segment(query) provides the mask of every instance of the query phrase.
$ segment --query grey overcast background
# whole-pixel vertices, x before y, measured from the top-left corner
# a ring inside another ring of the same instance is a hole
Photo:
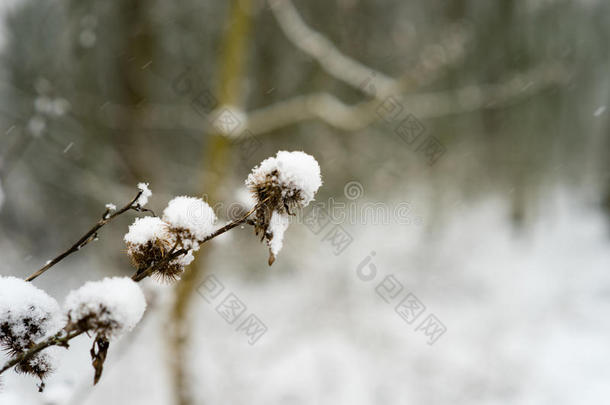
[[[381,0],[231,0],[227,1],[95,0],[20,0],[1,3],[0,110],[0,275],[26,276],[77,240],[100,216],[106,203],[125,204],[134,195],[137,182],[151,183],[150,208],[159,213],[174,195],[196,195],[216,203],[221,222],[230,218],[229,206],[247,199],[243,181],[254,165],[281,150],[303,150],[319,160],[324,183],[316,198],[318,215],[313,223],[311,207],[301,212],[288,230],[282,251],[273,267],[267,267],[266,249],[248,228],[235,230],[208,244],[185,279],[173,284],[145,283],[149,309],[137,329],[112,346],[101,382],[93,388],[89,352],[91,338],[80,336],[68,350],[56,349],[60,364],[40,394],[32,377],[6,373],[0,387],[0,405],[203,404],[293,405],[422,404],[606,404],[610,395],[610,251],[609,67],[610,2],[602,0]],[[132,273],[122,238],[135,215],[129,212],[100,231],[99,239],[34,281],[60,301],[85,281]],[[224,320],[216,307],[231,292],[267,327],[264,334],[252,338]],[[201,286],[213,279],[226,287],[217,301],[207,300]]]

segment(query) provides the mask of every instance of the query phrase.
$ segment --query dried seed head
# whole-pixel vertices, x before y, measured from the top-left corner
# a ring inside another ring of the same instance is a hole
[[[145,244],[135,244],[127,243],[127,252],[134,267],[139,270],[143,270],[154,264],[162,261],[169,253],[172,247],[169,240],[157,240],[153,241],[150,241]]]
[[[264,238],[274,212],[291,214],[298,206],[297,200],[298,196],[298,190],[288,197],[286,194],[277,181],[278,172],[275,170],[265,175],[264,179],[250,185],[250,189],[253,193],[258,203],[262,203],[255,213],[256,220],[255,231],[256,235],[261,235],[261,239]]]
[[[283,235],[288,226],[289,220],[288,215],[294,215],[296,209],[305,207],[311,202],[322,183],[319,164],[313,157],[303,152],[297,151],[293,152],[281,151],[274,157],[267,158],[258,166],[253,169],[246,181],[246,185],[253,195],[258,205],[255,224],[255,233],[265,239],[270,248],[269,265],[273,263],[277,254],[282,247]]]
[[[50,334],[57,332],[62,327],[62,315],[58,303],[50,296],[30,283],[14,277],[0,277],[0,346],[11,355],[19,354],[26,350],[36,341]]]
[[[311,155],[297,151],[293,152],[279,151],[276,156],[265,159],[261,164],[253,169],[246,181],[246,186],[253,192],[257,202],[268,200],[274,211],[291,213],[293,209],[307,206],[313,199],[317,191],[322,184],[319,164]]]
[[[16,366],[15,370],[19,373],[30,374],[38,377],[42,379],[49,373],[53,370],[52,362],[52,358],[48,354],[44,353],[37,353],[28,359],[21,362]]]
[[[198,241],[203,240],[215,230],[214,225],[217,219],[213,210],[206,202],[199,198],[184,196],[179,196],[171,200],[168,204],[163,213],[163,219],[170,227],[173,233],[178,236],[183,248],[187,249],[192,248],[197,250],[199,245]]]
[[[41,382],[39,391],[42,392],[45,385],[43,379],[53,372],[54,368],[53,364],[55,359],[46,353],[38,353],[27,359],[22,361],[15,366],[15,370],[17,373],[28,374],[39,378]]]
[[[170,225],[156,217],[144,217],[142,218],[137,218],[129,228],[129,232],[124,237],[127,247],[127,252],[133,265],[138,271],[142,271],[157,263],[154,275],[163,280],[173,280],[178,279],[184,268],[184,260],[174,259],[168,262],[163,261],[170,255],[173,249],[179,249],[183,248],[182,238],[180,234],[170,227]],[[189,249],[191,246],[184,248]]]
[[[142,291],[136,283],[127,277],[114,277],[95,282],[88,282],[78,289],[70,292],[67,296],[65,306],[69,324],[73,325],[80,330],[93,331],[97,334],[108,338],[117,336],[132,329],[140,320],[146,307],[146,303]]]
[[[43,291],[26,281],[12,277],[0,277],[0,345],[11,358],[25,352],[35,345],[37,341],[60,330],[63,325],[63,317],[57,302]],[[52,370],[52,357],[45,353],[38,353],[28,359],[19,362],[15,368],[16,372],[29,374],[37,377],[41,380],[40,389],[44,388],[43,380]]]
[[[175,281],[180,280],[181,276],[185,269],[194,259],[193,250],[189,250],[186,254],[181,255],[173,259],[165,265],[161,266],[159,270],[154,272],[152,275],[154,278],[163,283],[170,283]]]

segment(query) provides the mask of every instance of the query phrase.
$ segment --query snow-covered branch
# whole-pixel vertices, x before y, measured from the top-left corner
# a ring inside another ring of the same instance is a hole
[[[273,263],[282,246],[284,232],[288,226],[287,215],[292,215],[295,208],[305,207],[311,202],[322,183],[319,165],[313,157],[302,152],[281,151],[255,167],[245,183],[257,201],[254,207],[243,216],[220,227],[215,227],[216,215],[211,207],[200,198],[180,196],[171,200],[160,218],[155,216],[136,218],[124,238],[128,254],[136,271],[132,277],[117,277],[86,283],[78,289],[69,293],[62,310],[56,300],[29,282],[71,253],[93,240],[97,231],[115,217],[131,209],[152,212],[143,208],[152,194],[147,184],[139,183],[139,193],[129,203],[119,210],[112,204],[108,204],[102,219],[71,248],[25,280],[9,277],[0,277],[0,346],[6,350],[10,358],[0,369],[1,374],[11,369],[36,376],[41,380],[40,390],[44,389],[44,379],[54,368],[55,360],[43,351],[52,346],[68,347],[71,340],[85,333],[95,335],[90,353],[95,372],[94,385],[100,380],[111,341],[133,329],[143,316],[146,308],[146,299],[137,283],[152,275],[167,280],[179,280],[186,267],[192,262],[201,245],[245,223],[253,225],[256,232],[269,246],[269,266]]]

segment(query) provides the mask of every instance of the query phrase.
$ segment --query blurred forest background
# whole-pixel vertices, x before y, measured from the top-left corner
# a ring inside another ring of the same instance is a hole
[[[153,194],[150,207],[159,213],[173,195],[196,195],[227,204],[244,200],[243,182],[252,167],[279,150],[305,150],[320,161],[324,182],[316,200],[378,207],[395,214],[397,206],[408,204],[408,215],[383,221],[357,216],[341,223],[354,242],[340,254],[304,225],[293,225],[277,262],[268,270],[265,249],[248,230],[238,230],[203,249],[194,267],[179,284],[150,287],[152,313],[118,353],[111,353],[105,377],[95,389],[89,387],[86,341],[66,354],[44,397],[37,393],[25,376],[8,377],[0,394],[0,404],[14,397],[31,404],[100,403],[161,404],[384,404],[599,403],[609,396],[610,328],[605,317],[610,305],[608,226],[610,211],[610,112],[606,110],[610,94],[610,3],[602,0],[432,0],[428,1],[298,0],[163,1],[23,0],[4,4],[0,66],[0,274],[24,277],[75,241],[101,215],[105,203],[125,204],[135,193],[135,183],[149,181]],[[132,273],[121,239],[132,218],[123,217],[101,231],[100,239],[35,282],[59,298],[86,280]],[[249,346],[195,291],[207,274],[214,274],[238,294],[269,328],[257,345]],[[383,274],[393,274],[445,323],[448,332],[432,346],[374,292]],[[357,279],[355,269],[372,250],[380,276],[371,284]],[[416,146],[420,139],[434,140],[442,152],[432,155]],[[405,117],[415,117],[418,134],[397,130]],[[360,186],[355,196],[346,192],[351,181]]]

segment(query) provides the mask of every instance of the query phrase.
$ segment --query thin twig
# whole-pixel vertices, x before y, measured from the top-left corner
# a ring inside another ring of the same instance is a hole
[[[9,361],[0,369],[0,374],[17,365],[20,363],[29,359],[36,354],[45,349],[52,346],[60,346],[68,348],[69,347],[68,342],[72,339],[86,332],[87,331],[75,328],[68,324],[66,327],[56,334],[42,341],[35,345],[27,351],[20,354]]]
[[[20,354],[9,361],[0,369],[0,374],[24,361],[28,360],[37,353],[51,346],[59,346],[68,347],[68,342],[72,339],[86,332],[86,330],[76,329],[72,324],[68,324],[63,330],[35,345],[27,351]],[[137,273],[132,276],[132,280],[139,282],[152,274],[159,268],[165,265],[176,258],[189,252],[185,249],[175,250],[175,246],[163,260],[153,264],[143,271]],[[267,198],[259,203],[242,217],[231,222],[218,229],[198,242],[202,244],[244,223],[249,223],[248,217],[264,204],[270,198]],[[108,221],[131,208],[141,193],[138,194],[131,203],[107,218]],[[96,232],[89,231],[82,239],[86,240]],[[58,261],[72,252],[68,251],[62,257],[58,256]],[[34,278],[39,274],[34,274],[30,278]],[[43,268],[40,274],[47,270]],[[97,229],[104,225],[102,223]]]
[[[127,204],[123,207],[110,215],[110,210],[106,210],[99,221],[86,233],[68,249],[47,263],[41,268],[24,280],[27,281],[32,281],[69,255],[77,251],[95,239],[98,230],[118,216],[131,209],[135,209],[141,211],[144,209],[134,205],[143,191],[139,191],[137,195]]]
[[[165,265],[174,259],[189,252],[185,249],[181,249],[169,254],[165,258],[158,262],[154,263],[144,270],[136,273],[132,276],[132,280],[136,282],[140,282],[141,281],[152,274],[159,268]]]

